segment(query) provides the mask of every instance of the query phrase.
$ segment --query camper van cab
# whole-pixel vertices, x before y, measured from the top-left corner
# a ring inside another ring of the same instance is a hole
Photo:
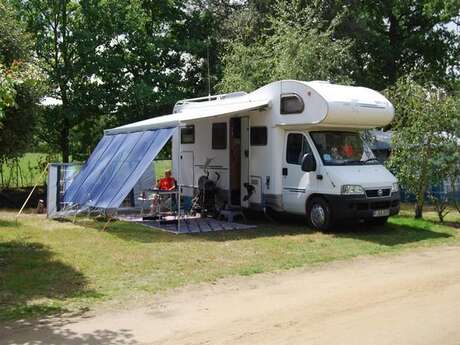
[[[174,173],[180,176],[185,194],[192,194],[205,170],[212,175],[220,176],[218,186],[230,206],[264,210],[268,209],[306,216],[311,227],[322,229],[327,229],[335,223],[346,220],[367,221],[380,224],[385,223],[388,217],[398,213],[400,197],[397,180],[376,158],[363,139],[363,130],[387,125],[393,120],[394,107],[382,94],[368,88],[337,85],[321,81],[305,82],[293,80],[285,80],[269,84],[251,93],[237,93],[180,101],[175,105],[175,114],[181,121],[180,129],[173,139],[173,161]]]
[[[196,193],[201,175],[205,175],[216,182],[220,197],[229,207],[263,210],[272,209],[276,211],[304,215],[312,227],[326,229],[335,223],[346,220],[367,221],[374,223],[385,223],[388,217],[398,213],[400,197],[397,180],[375,157],[363,139],[363,132],[367,129],[386,126],[393,120],[394,107],[382,94],[368,88],[338,85],[320,81],[307,82],[292,80],[284,80],[271,83],[250,93],[241,92],[184,100],[177,103],[173,114],[154,118],[109,130],[105,134],[113,134],[152,130],[156,128],[176,128],[172,140],[173,173],[179,183],[183,195],[190,197]]]

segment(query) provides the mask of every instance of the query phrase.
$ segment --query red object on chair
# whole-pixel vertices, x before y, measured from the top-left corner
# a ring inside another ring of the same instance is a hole
[[[174,178],[170,177],[164,177],[166,178],[161,178],[159,181],[159,189],[162,190],[171,190],[175,189],[176,185],[176,181]]]

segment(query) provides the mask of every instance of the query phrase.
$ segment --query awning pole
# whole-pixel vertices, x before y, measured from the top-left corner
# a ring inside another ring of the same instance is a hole
[[[177,232],[180,232],[180,228],[181,208],[181,181],[182,183],[181,173],[182,161],[181,163],[182,158],[181,149],[181,126],[179,125],[177,130],[178,132],[178,136],[177,134],[178,140],[178,169],[178,182],[179,180],[178,187],[178,198],[177,202],[178,206],[178,218],[177,223],[178,227]]]

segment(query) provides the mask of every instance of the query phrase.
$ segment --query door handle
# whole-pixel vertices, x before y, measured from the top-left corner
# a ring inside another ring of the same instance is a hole
[[[286,168],[282,168],[282,174],[283,176],[287,176],[288,174],[288,168],[284,167]]]
[[[249,150],[244,150],[244,154],[247,159],[249,156]]]

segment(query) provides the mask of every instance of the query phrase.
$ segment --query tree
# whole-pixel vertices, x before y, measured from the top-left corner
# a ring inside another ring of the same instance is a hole
[[[41,72],[32,56],[32,39],[26,32],[24,23],[17,20],[15,10],[4,1],[0,1],[0,120],[0,165],[4,163],[6,159],[16,158],[31,147],[35,121],[38,109],[37,104],[43,91]]]
[[[460,65],[460,35],[448,27],[448,23],[456,20],[459,25],[460,3],[456,0],[416,0],[400,1],[340,0],[334,1],[326,0],[312,1],[297,1],[298,8],[309,8],[313,14],[310,22],[300,24],[315,28],[321,32],[332,25],[331,36],[333,40],[351,40],[355,43],[349,49],[355,63],[351,66],[347,66],[349,74],[357,84],[381,90],[393,85],[401,77],[410,73],[421,83],[428,82],[452,90]],[[249,0],[223,24],[234,27],[234,37],[240,41],[244,47],[260,40],[263,35],[272,35],[270,18],[276,11],[276,6],[289,1],[259,0]]]
[[[171,112],[175,102],[179,99],[207,92],[206,66],[205,61],[208,45],[212,61],[216,61],[217,50],[212,47],[218,44],[216,38],[207,39],[211,31],[219,25],[216,19],[227,6],[207,5],[205,1],[153,0],[132,0],[128,1],[106,0],[17,0],[17,9],[28,22],[28,29],[36,38],[35,51],[43,61],[50,85],[51,95],[62,100],[62,105],[47,109],[43,112],[41,137],[53,150],[60,150],[65,162],[72,153],[74,159],[84,159],[102,135],[102,129]],[[219,64],[212,64],[213,75],[218,75]]]
[[[387,93],[396,110],[396,116],[393,124],[392,153],[389,162],[389,167],[396,175],[402,186],[408,191],[414,194],[416,198],[415,217],[420,219],[423,215],[423,210],[425,199],[429,186],[435,186],[448,177],[449,167],[458,163],[460,159],[455,133],[460,123],[459,113],[457,111],[454,98],[439,88],[430,88],[422,86],[409,77],[400,79]]]
[[[349,15],[338,30],[338,37],[349,37],[351,32],[356,43],[353,55],[357,62],[356,80],[359,84],[371,86],[380,90],[392,85],[401,77],[411,74],[420,82],[426,82],[440,86],[450,88],[457,77],[456,71],[460,66],[460,35],[447,27],[448,23],[460,15],[460,2],[453,0],[443,0],[375,1],[362,0],[354,2],[349,7]]]
[[[260,39],[248,45],[242,40],[238,40],[229,44],[228,49],[223,58],[224,72],[219,88],[224,91],[244,90],[249,91],[275,80],[288,79],[315,80],[313,79],[330,80],[346,83],[351,83],[350,67],[352,63],[350,56],[351,40],[333,40],[334,26],[331,24],[324,28],[316,19],[314,9],[307,7],[303,7],[298,0],[291,3],[282,3],[275,8],[275,13],[269,17],[270,24]]]

